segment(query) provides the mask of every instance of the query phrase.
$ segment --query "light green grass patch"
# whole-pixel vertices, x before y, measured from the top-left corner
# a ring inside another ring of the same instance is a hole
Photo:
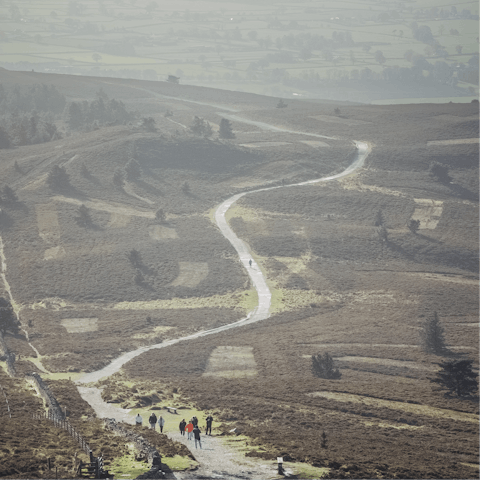
[[[196,467],[199,463],[186,456],[175,455],[174,457],[162,457],[162,464],[166,465],[173,471],[182,471],[189,470]]]
[[[314,291],[310,290],[300,290],[281,288],[271,289],[272,294],[272,298],[270,311],[273,313],[293,310],[295,309],[308,307],[312,304],[318,304],[325,303],[326,299]]]
[[[133,479],[142,474],[148,471],[150,468],[148,464],[144,462],[139,462],[135,460],[133,454],[129,454],[111,462],[111,464],[108,469],[110,473],[113,473],[115,478],[129,479]]]
[[[291,469],[295,475],[302,479],[319,479],[325,477],[330,471],[330,469],[325,467],[315,467],[305,463],[296,463],[286,462],[283,464],[285,469]]]

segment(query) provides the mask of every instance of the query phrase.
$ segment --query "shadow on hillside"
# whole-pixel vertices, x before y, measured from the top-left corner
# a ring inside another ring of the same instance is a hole
[[[460,198],[471,201],[476,202],[480,201],[479,200],[479,194],[471,191],[465,188],[458,184],[454,183],[446,184],[446,186],[449,187],[453,195]]]
[[[417,232],[415,235],[416,235],[416,237],[430,242],[439,244],[443,244],[443,242],[439,240],[435,239],[431,237],[429,237],[423,234],[421,234]]]
[[[24,213],[28,213],[29,209],[25,202],[16,200],[18,201],[5,203],[0,203],[0,207],[3,211],[8,210],[12,210],[21,211]]]
[[[101,181],[95,176],[89,172],[83,175],[84,180],[85,179],[90,182],[91,182],[96,185],[101,185]]]
[[[153,195],[159,196],[163,196],[165,195],[163,191],[156,187],[148,183],[143,180],[138,180],[134,182],[134,183],[147,192]]]
[[[89,199],[89,197],[81,191],[69,183],[68,185],[62,186],[57,186],[51,189],[51,191],[57,194],[60,194],[67,198],[73,198],[81,201],[85,201]]]
[[[181,194],[194,200],[200,200],[200,197],[199,197],[190,190],[186,191],[184,191],[182,190]]]
[[[409,252],[399,245],[390,241],[386,241],[386,247],[393,251],[398,253],[404,257],[408,258],[410,260],[415,261],[415,255]]]

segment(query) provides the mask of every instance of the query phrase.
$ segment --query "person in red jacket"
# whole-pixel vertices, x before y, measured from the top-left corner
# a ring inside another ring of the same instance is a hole
[[[194,428],[194,426],[192,422],[191,421],[186,425],[185,430],[186,432],[187,430],[188,437],[187,435],[188,440],[191,440],[193,435],[192,433]]]

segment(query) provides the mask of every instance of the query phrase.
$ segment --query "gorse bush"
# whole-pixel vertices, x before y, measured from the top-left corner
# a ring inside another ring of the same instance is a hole
[[[190,131],[196,135],[206,137],[210,137],[213,133],[212,128],[208,121],[203,118],[194,115],[193,123],[189,126]]]
[[[334,362],[332,358],[329,353],[325,353],[324,355],[320,354],[312,356],[312,373],[316,376],[320,378],[331,379],[341,379],[341,373],[338,368],[335,368]]]
[[[66,171],[64,167],[56,165],[54,165],[48,175],[46,182],[49,187],[53,189],[67,187],[69,184],[69,176]]]

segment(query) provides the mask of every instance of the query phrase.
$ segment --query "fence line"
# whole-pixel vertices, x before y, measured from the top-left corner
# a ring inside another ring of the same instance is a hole
[[[4,395],[6,404],[7,406],[7,411],[9,415],[10,418],[12,418],[11,411],[9,405],[8,399],[6,395],[5,391],[0,383],[0,388],[2,391]]]
[[[91,449],[89,445],[86,441],[78,432],[67,420],[58,418],[51,410],[47,412],[39,414],[37,413],[33,414],[33,418],[39,420],[46,419],[51,421],[55,426],[63,429],[69,433],[79,444],[83,451],[89,456],[91,452]]]
[[[44,382],[40,375],[35,372],[30,373],[26,373],[25,377],[34,383],[40,395],[44,400],[48,408],[48,411],[52,413],[53,416],[60,419],[64,419],[65,415],[60,406],[58,402],[47,386]]]

